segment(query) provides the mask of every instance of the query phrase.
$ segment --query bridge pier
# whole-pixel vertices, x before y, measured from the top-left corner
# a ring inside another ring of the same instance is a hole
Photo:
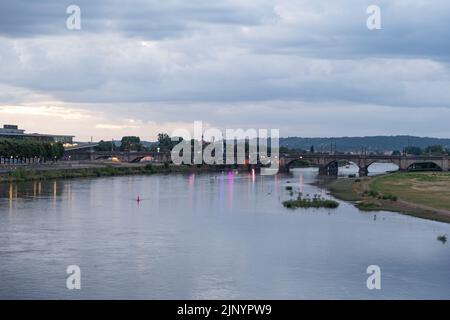
[[[337,162],[333,162],[328,165],[320,165],[319,168],[319,175],[336,176],[338,175],[338,164]]]
[[[445,171],[449,171],[450,169],[449,157],[447,156],[445,156],[442,161],[442,170]]]
[[[369,167],[359,167],[359,176],[368,176],[369,171],[368,168]]]
[[[94,161],[95,159],[95,157],[94,150],[90,150],[89,152],[88,150],[89,156],[90,161]]]

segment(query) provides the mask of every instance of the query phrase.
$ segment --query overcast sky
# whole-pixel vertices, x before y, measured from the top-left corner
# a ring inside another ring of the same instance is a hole
[[[18,124],[29,132],[75,134],[78,140],[119,138],[125,135],[137,135],[146,140],[154,140],[158,132],[171,132],[177,128],[190,128],[194,120],[201,120],[208,126],[223,128],[279,128],[281,136],[355,136],[383,134],[409,134],[425,136],[450,137],[450,0],[336,0],[332,1],[312,0],[126,0],[99,1],[85,0],[0,0],[0,122]],[[375,3],[381,8],[382,30],[370,30],[366,27],[367,7]],[[76,3],[81,9],[81,30],[69,30],[66,26],[66,7]]]

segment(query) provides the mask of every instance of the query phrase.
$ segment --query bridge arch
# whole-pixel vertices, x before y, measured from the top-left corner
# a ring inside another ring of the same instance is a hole
[[[102,160],[107,159],[115,156],[108,155],[110,156],[106,155],[100,155],[102,156],[98,156],[93,159],[96,160]]]
[[[314,162],[316,161],[311,161],[311,159],[293,158],[289,158],[284,161],[284,165],[288,170],[292,168],[294,168],[294,164],[297,163],[303,162],[305,163],[304,167],[309,166],[318,166],[318,163]]]
[[[388,171],[399,171],[401,167],[400,168],[400,163],[394,159],[386,160],[379,160],[371,159],[371,160],[367,162],[367,163],[363,169],[364,170],[368,173],[372,172],[370,169],[371,166],[373,169],[373,165],[378,164],[384,164],[388,165],[390,164],[395,166],[397,168],[391,168],[393,169]]]
[[[153,156],[149,155],[139,155],[141,156],[137,156],[130,160],[131,163],[137,163],[141,161],[143,159],[148,157],[152,159],[151,161],[153,161],[155,158]]]
[[[413,162],[408,165],[407,170],[408,171],[444,171],[442,167],[442,163],[438,161],[432,160],[419,160]]]

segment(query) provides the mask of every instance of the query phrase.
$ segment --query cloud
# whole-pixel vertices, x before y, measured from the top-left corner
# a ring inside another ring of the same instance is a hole
[[[89,129],[108,136],[129,131],[153,131],[150,126],[161,128],[159,124],[189,123],[195,120],[203,120],[219,127],[230,125],[277,127],[291,134],[295,129],[295,120],[306,114],[314,115],[314,123],[303,125],[311,129],[308,135],[322,135],[329,131],[345,135],[356,118],[366,125],[361,128],[378,128],[379,133],[404,129],[397,124],[406,119],[416,123],[409,113],[431,114],[425,118],[432,122],[442,124],[440,113],[450,107],[449,37],[450,23],[450,2],[443,0],[430,2],[421,0],[377,0],[382,12],[382,30],[370,31],[366,28],[367,7],[372,1],[350,0],[322,1],[318,0],[180,1],[76,1],[82,11],[82,31],[70,31],[65,28],[66,8],[72,1],[30,1],[0,2],[0,107],[16,106],[6,113],[21,120],[25,115],[52,117],[94,115],[98,123],[89,123]],[[447,127],[429,128],[442,135],[450,136]],[[370,115],[388,110],[392,120]],[[322,120],[328,117],[341,118],[342,124],[330,120],[323,128]],[[351,114],[353,118],[343,119],[341,114]],[[47,106],[58,106],[56,112]],[[122,119],[133,119],[134,124]]]
[[[83,110],[70,109],[66,107],[48,106],[0,106],[0,114],[5,115],[22,115],[33,116],[46,117],[59,118],[63,120],[80,120],[93,117],[90,114]]]
[[[16,0],[0,3],[0,34],[11,37],[36,37],[44,35],[58,35],[66,33],[66,20],[69,15],[65,13],[68,6],[75,4],[81,8],[83,32],[108,34],[109,33],[121,33],[127,36],[161,39],[171,37],[179,37],[211,24],[236,25],[255,25],[268,18],[273,16],[271,1],[262,0],[245,2],[234,0],[230,1],[222,0],[209,1],[205,0],[193,0],[189,1],[177,0],[160,1],[156,0],[130,0],[126,2],[115,0],[100,0],[96,1],[82,0],[73,1],[63,0],[44,0],[37,2],[32,2],[25,0]]]

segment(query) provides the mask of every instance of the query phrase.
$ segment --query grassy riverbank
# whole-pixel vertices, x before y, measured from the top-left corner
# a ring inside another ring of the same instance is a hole
[[[369,177],[353,179],[339,179],[331,182],[327,185],[332,194],[338,198],[349,201],[355,201],[357,207],[363,210],[371,211],[376,210],[394,211],[427,219],[450,223],[450,174],[438,172],[425,172],[423,173],[395,173],[374,177]]]
[[[108,165],[80,168],[62,168],[54,167],[38,169],[32,169],[20,168],[6,174],[0,175],[0,183],[5,182],[17,182],[43,180],[66,179],[89,177],[123,176],[126,175],[147,175],[159,173],[163,174],[211,171],[211,169],[209,168],[193,166],[178,166],[172,165],[168,166],[160,165],[151,165],[130,165],[124,166],[113,165]]]

